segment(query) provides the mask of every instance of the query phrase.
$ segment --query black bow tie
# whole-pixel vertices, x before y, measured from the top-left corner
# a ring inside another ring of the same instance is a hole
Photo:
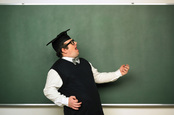
[[[72,60],[74,65],[76,65],[78,63],[79,65],[80,61],[78,57],[77,57]]]

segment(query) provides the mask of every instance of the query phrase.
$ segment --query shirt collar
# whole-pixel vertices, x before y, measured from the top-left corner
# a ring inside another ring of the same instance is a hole
[[[73,63],[73,59],[75,58],[69,57],[62,57],[62,59],[69,61]],[[80,59],[79,62],[80,64]]]
[[[62,57],[62,59],[72,62],[73,62],[73,58],[71,57]]]

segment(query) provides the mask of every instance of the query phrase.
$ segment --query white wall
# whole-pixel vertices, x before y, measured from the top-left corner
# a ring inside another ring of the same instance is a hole
[[[174,107],[160,107],[156,108],[152,107],[151,108],[141,107],[136,107],[138,108],[132,107],[103,107],[103,108],[105,115],[174,115]],[[28,107],[24,106],[26,107],[0,107],[0,115],[63,115],[63,109],[60,107],[52,106],[54,107],[48,107],[50,106],[44,107]]]

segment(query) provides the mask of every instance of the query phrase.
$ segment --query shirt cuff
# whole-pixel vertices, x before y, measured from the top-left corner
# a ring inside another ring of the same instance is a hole
[[[67,106],[68,106],[69,98],[65,98],[62,103],[63,104]]]
[[[121,77],[122,75],[120,71],[120,69],[119,69],[115,72],[116,76]]]
[[[64,106],[62,105],[68,106],[69,98],[67,96],[66,98],[62,98],[61,102],[58,100],[57,99],[54,103],[59,106]]]

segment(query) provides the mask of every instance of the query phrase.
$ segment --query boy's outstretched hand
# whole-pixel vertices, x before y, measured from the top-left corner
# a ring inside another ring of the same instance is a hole
[[[127,74],[129,69],[129,65],[127,63],[126,65],[122,65],[120,68],[120,71],[122,75],[126,75]]]

